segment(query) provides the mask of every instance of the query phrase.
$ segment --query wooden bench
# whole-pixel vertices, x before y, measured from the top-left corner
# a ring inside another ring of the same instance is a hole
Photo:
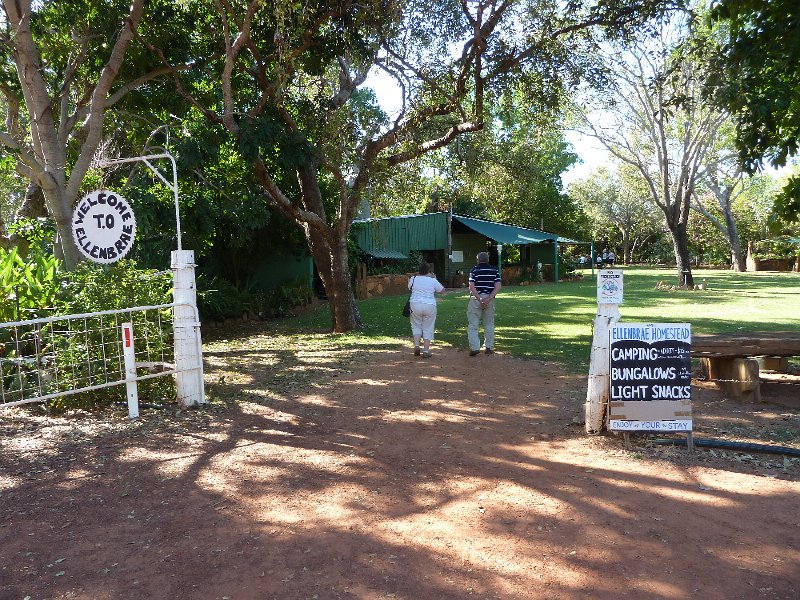
[[[772,369],[779,370],[786,365],[787,357],[800,355],[800,332],[738,332],[721,334],[696,334],[692,336],[692,356],[700,359],[704,375],[715,382],[719,388],[734,400],[756,402],[761,401],[759,381],[759,357]]]

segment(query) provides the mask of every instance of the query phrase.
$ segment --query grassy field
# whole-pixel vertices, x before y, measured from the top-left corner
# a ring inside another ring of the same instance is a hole
[[[659,281],[671,284],[675,279],[675,269],[624,267],[624,303],[620,308],[623,322],[689,322],[694,333],[708,333],[753,330],[779,331],[800,329],[800,273],[737,273],[719,270],[699,270],[694,273],[696,282],[706,281],[707,287],[705,291],[665,290],[656,288]],[[596,284],[588,271],[583,280],[568,283],[505,287],[497,299],[496,346],[500,350],[517,356],[564,363],[572,370],[581,371],[587,368],[593,322],[596,310]],[[359,307],[366,326],[361,333],[339,336],[339,343],[360,345],[391,344],[410,339],[408,320],[399,314],[406,297],[397,296],[361,301]],[[468,295],[466,290],[450,292],[439,305],[435,343],[467,348],[465,309]],[[328,309],[322,309],[310,314],[282,322],[279,328],[288,334],[330,329]]]

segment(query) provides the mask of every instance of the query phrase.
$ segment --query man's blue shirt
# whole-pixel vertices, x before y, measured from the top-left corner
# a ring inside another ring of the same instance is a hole
[[[480,294],[489,294],[495,289],[495,282],[500,282],[500,276],[497,268],[485,263],[481,263],[473,267],[470,272],[469,279],[470,283],[474,283],[476,291]]]

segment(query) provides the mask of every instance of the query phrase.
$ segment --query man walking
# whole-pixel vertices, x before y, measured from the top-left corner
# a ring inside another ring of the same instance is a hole
[[[477,256],[477,265],[470,270],[469,281],[470,298],[467,309],[468,327],[468,337],[470,348],[470,356],[476,356],[480,351],[479,323],[483,320],[485,351],[487,355],[492,354],[494,347],[494,320],[495,314],[494,299],[501,287],[501,278],[497,269],[489,264],[489,256],[487,252],[480,252]]]

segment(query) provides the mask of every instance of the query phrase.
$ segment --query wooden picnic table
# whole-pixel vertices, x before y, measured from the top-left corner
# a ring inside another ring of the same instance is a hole
[[[759,369],[759,358],[775,370],[781,370],[786,364],[786,357],[800,356],[800,331],[782,332],[767,332],[742,331],[734,333],[714,334],[693,334],[692,339],[692,356],[700,359],[704,375],[715,382],[719,388],[734,400],[760,402]]]

